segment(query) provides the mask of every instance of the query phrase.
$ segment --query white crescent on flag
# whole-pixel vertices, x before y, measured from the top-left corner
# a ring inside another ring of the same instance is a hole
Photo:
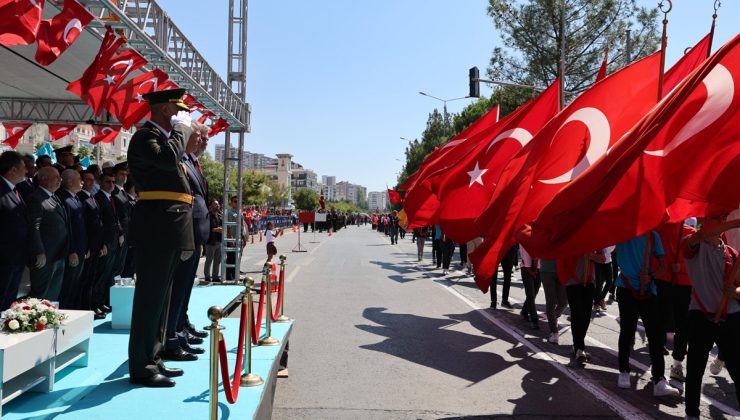
[[[72,29],[77,29],[78,33],[82,31],[82,27],[81,22],[79,19],[75,18],[68,22],[64,30],[63,35],[63,41],[68,45],[70,45],[68,38],[69,34]]]
[[[590,136],[589,146],[584,157],[574,167],[558,177],[539,181],[546,184],[558,184],[568,182],[576,177],[585,170],[598,159],[605,154],[608,148],[611,135],[609,121],[602,111],[592,107],[587,107],[578,110],[568,117],[558,130],[558,132],[571,121],[579,121],[586,125]],[[554,137],[557,138],[557,131]]]
[[[146,84],[151,83],[153,84],[152,91],[156,91],[158,86],[158,80],[155,76],[142,82],[139,86],[138,92],[141,92],[142,89]]]
[[[126,68],[123,73],[124,74],[128,73],[129,70],[133,64],[133,59],[128,59],[130,60],[121,60],[114,63],[110,66],[110,70],[114,70],[113,69],[121,64],[126,64]]]
[[[505,131],[501,133],[491,142],[486,151],[487,152],[497,143],[506,139],[511,138],[519,142],[523,148],[533,137],[527,130],[522,128],[516,127],[516,128]]]
[[[112,128],[108,127],[103,127],[101,130],[101,134],[106,134],[106,135],[113,132],[114,130]]]
[[[728,110],[733,101],[735,90],[734,82],[731,74],[728,69],[719,63],[715,68],[710,71],[702,82],[705,86],[707,91],[707,97],[700,110],[684,125],[671,142],[664,146],[663,150],[645,150],[646,154],[659,157],[664,157],[695,135],[709,126]]]

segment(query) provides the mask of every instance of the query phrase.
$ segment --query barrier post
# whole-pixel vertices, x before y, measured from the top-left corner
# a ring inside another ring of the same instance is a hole
[[[205,327],[210,333],[209,391],[209,418],[212,420],[218,420],[218,396],[219,382],[218,373],[219,361],[218,357],[219,353],[219,342],[221,339],[221,332],[225,327],[219,325],[219,321],[223,316],[223,310],[217,306],[213,306],[208,309],[208,317],[211,322],[210,326]]]
[[[258,375],[251,372],[251,350],[252,322],[251,318],[252,314],[253,300],[251,290],[254,284],[254,280],[250,277],[246,277],[244,282],[245,286],[245,292],[242,300],[242,304],[247,306],[246,315],[247,331],[243,345],[245,346],[245,356],[244,364],[246,367],[246,373],[241,376],[240,383],[240,387],[248,387],[257,386],[264,383],[263,379]]]
[[[290,318],[284,315],[285,297],[285,291],[286,287],[285,280],[285,269],[287,256],[283,254],[279,255],[280,263],[280,272],[279,279],[282,283],[282,292],[279,297],[280,301],[280,316],[276,319],[275,323],[285,323],[290,322]]]
[[[271,272],[271,263],[266,262],[263,267],[263,274],[262,281],[266,283],[266,305],[265,312],[267,312],[266,321],[266,337],[259,341],[259,345],[263,345],[270,346],[279,345],[280,341],[278,339],[271,337],[271,321],[272,315],[271,286],[270,276]]]

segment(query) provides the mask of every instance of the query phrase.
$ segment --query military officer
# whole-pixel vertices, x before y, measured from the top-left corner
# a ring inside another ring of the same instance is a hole
[[[191,120],[188,107],[182,100],[185,89],[172,89],[143,95],[150,105],[151,117],[132,137],[128,151],[129,170],[139,195],[133,213],[130,226],[130,238],[134,251],[135,268],[137,277],[133,305],[129,347],[129,364],[130,382],[150,387],[170,387],[176,384],[171,378],[184,374],[181,369],[166,368],[160,358],[174,272],[181,260],[186,260],[193,254],[194,246],[192,219],[192,197],[188,181],[181,161],[186,142],[191,134]]]

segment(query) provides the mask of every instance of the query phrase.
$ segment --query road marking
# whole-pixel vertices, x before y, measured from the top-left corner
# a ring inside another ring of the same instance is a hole
[[[503,330],[526,347],[533,353],[533,357],[546,361],[563,374],[571,379],[577,384],[605,404],[623,418],[638,419],[650,419],[652,417],[643,412],[636,407],[617,397],[608,390],[563,365],[551,355],[544,351],[520,334],[485,310],[479,308],[470,300],[452,288],[440,284],[441,287],[465,303],[496,326]]]
[[[292,271],[285,280],[287,283],[291,283],[292,281],[300,270],[302,266],[303,265],[297,265],[293,271],[292,269]]]

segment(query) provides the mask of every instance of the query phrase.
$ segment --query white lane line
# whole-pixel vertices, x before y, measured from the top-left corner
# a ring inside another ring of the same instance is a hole
[[[470,300],[452,288],[440,284],[441,287],[465,303],[495,325],[506,332],[516,340],[530,350],[536,358],[547,361],[549,363],[564,375],[568,377],[588,392],[601,401],[623,418],[638,419],[650,419],[651,417],[636,407],[617,397],[613,393],[587,378],[568,368],[562,364],[551,355],[538,347],[504,323],[485,310],[479,308]]]
[[[291,283],[297,274],[300,270],[302,266],[303,265],[299,265],[295,267],[285,280],[287,283]]]

